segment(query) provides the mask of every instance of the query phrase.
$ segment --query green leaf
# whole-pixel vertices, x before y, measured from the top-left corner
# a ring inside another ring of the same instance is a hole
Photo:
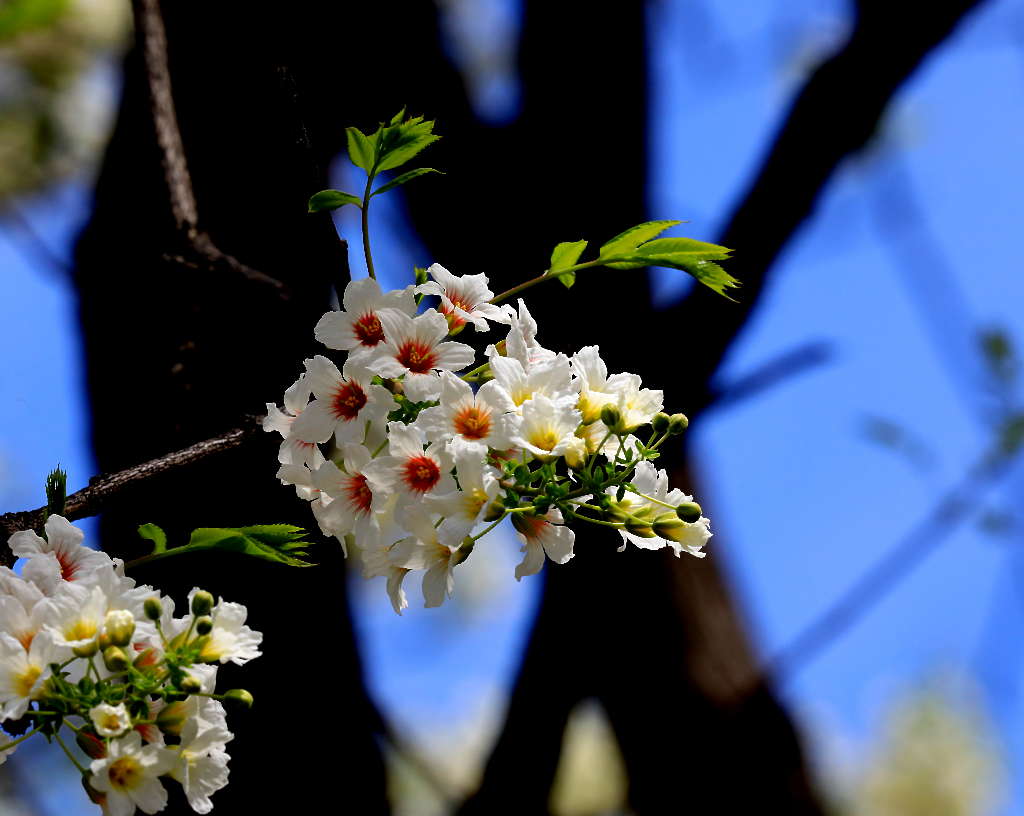
[[[357,128],[349,126],[346,130],[349,156],[353,164],[365,170],[369,173],[373,166],[375,159],[375,149],[374,142]]]
[[[728,258],[732,250],[724,247],[687,238],[664,238],[650,241],[636,248],[620,260],[606,264],[609,268],[620,269],[628,269],[649,266],[667,265],[671,266],[675,263],[692,262],[706,260],[720,260]],[[667,263],[660,264],[654,262],[655,257]]]
[[[725,290],[739,287],[741,283],[713,261],[707,260],[675,260],[670,256],[655,256],[649,259],[650,265],[679,269],[688,273],[700,282],[714,291],[730,300],[735,300],[728,295]]]
[[[546,274],[548,276],[558,274],[559,270],[566,269],[575,265],[588,243],[585,239],[574,242],[561,242],[554,249],[551,256],[550,266]],[[559,279],[568,289],[574,284],[576,275],[572,272],[560,274]]]
[[[406,163],[424,149],[441,138],[433,133],[434,121],[425,121],[421,116],[412,119],[382,128],[379,132],[380,147],[378,171],[384,171],[394,169]]]
[[[406,106],[402,106],[404,107],[390,120],[390,125],[395,125],[401,122],[405,115],[406,111]]]
[[[370,197],[387,192],[417,177],[433,173],[443,174],[442,172],[432,168],[420,168],[411,170],[396,177],[372,193]]]
[[[289,525],[259,525],[240,528],[198,528],[192,532],[188,547],[195,550],[208,549],[236,552],[268,561],[299,567],[308,567],[314,564],[301,559],[307,554],[305,549],[310,543],[300,539],[304,534],[303,529]]]
[[[329,210],[333,210],[341,207],[347,204],[352,204],[361,208],[362,202],[360,198],[352,194],[336,190],[323,190],[310,197],[308,204],[308,213],[314,213]]]
[[[158,526],[152,523],[146,523],[137,528],[138,534],[144,539],[153,542],[153,553],[163,552],[166,550],[167,538],[165,532]]]
[[[642,243],[656,237],[667,229],[684,222],[676,220],[661,220],[659,221],[646,222],[626,230],[605,243],[600,249],[598,257],[603,258],[613,255],[627,254],[636,249]]]

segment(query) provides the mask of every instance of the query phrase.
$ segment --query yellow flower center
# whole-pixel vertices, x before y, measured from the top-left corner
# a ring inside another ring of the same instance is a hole
[[[113,762],[108,769],[108,776],[111,783],[114,787],[124,790],[136,787],[144,776],[140,765],[133,757],[121,757]]]
[[[42,667],[31,663],[23,672],[15,676],[14,681],[14,689],[18,697],[27,697],[31,694],[32,689],[42,672]]]

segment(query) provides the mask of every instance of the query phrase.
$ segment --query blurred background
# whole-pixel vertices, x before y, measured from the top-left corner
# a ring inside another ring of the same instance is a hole
[[[213,560],[139,577],[184,591],[199,580],[249,607],[254,627],[266,630],[266,656],[239,675],[258,697],[250,719],[234,729],[232,785],[213,799],[219,812],[322,799],[331,812],[409,816],[511,812],[579,816],[763,810],[858,816],[1024,814],[1024,652],[1024,594],[1021,345],[1024,340],[1024,277],[1019,273],[1024,116],[1024,2],[1012,0],[918,4],[831,0],[656,0],[610,4],[521,0],[417,0],[387,14],[335,4],[269,13],[241,4],[164,3],[171,81],[202,227],[224,251],[291,284],[297,296],[286,306],[201,260],[183,263],[148,102],[147,68],[134,48],[133,5],[119,0],[8,0],[0,10],[0,428],[0,512],[39,506],[45,474],[60,461],[74,490],[105,473],[219,433],[276,399],[295,376],[345,260],[334,234],[359,239],[354,215],[306,217],[304,199],[326,185],[348,190],[359,181],[339,158],[346,124],[372,128],[403,105],[434,118],[444,138],[423,161],[448,172],[381,200],[373,219],[383,279],[404,286],[413,266],[439,261],[457,274],[489,273],[495,290],[541,271],[555,241],[606,238],[645,218],[688,219],[678,233],[734,247],[737,305],[694,290],[683,273],[582,275],[573,291],[536,291],[541,343],[568,352],[597,341],[614,369],[635,371],[693,420],[684,446],[667,457],[677,485],[698,496],[715,531],[706,561],[615,550],[616,541],[579,538],[575,560],[517,585],[512,534],[458,569],[455,600],[438,609],[393,614],[380,581],[364,582],[326,542],[313,578]],[[133,527],[310,520],[274,479],[273,443],[138,493],[129,504],[82,524],[112,553],[130,552]],[[0,769],[0,813],[22,816],[91,814],[72,767],[44,744],[24,748]],[[322,708],[285,753],[263,751],[299,687]]]

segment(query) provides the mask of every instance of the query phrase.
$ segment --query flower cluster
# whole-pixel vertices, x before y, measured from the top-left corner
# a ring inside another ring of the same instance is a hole
[[[226,726],[225,705],[241,708],[251,707],[252,695],[241,689],[215,694],[217,666],[228,661],[241,665],[260,655],[261,635],[245,625],[246,609],[195,588],[190,594],[188,615],[175,618],[173,601],[125,576],[122,563],[83,545],[83,533],[60,515],[49,516],[42,537],[31,531],[16,532],[8,541],[14,555],[26,559],[20,574],[0,567],[0,724],[14,739],[0,745],[0,764],[23,741],[38,733],[60,745],[81,772],[86,790],[107,816],[129,816],[138,809],[150,815],[163,809],[169,797],[161,779],[170,778],[180,783],[192,808],[202,814],[212,810],[211,795],[227,784],[229,758],[225,749],[232,736]],[[78,754],[62,737],[65,728],[83,754]]]
[[[618,529],[623,544],[699,555],[710,535],[708,522],[690,496],[669,487],[667,474],[651,464],[663,442],[686,429],[686,416],[663,414],[663,392],[646,388],[634,373],[609,374],[596,346],[586,346],[571,356],[544,348],[537,340],[538,327],[522,299],[516,308],[499,304],[483,274],[456,276],[436,263],[407,288],[384,293],[374,278],[354,280],[345,289],[340,310],[329,312],[315,325],[315,338],[329,350],[345,353],[342,360],[321,354],[305,361],[305,370],[284,395],[283,408],[269,403],[264,429],[281,434],[278,478],[307,500],[322,531],[347,545],[358,543],[367,577],[385,576],[392,604],[398,614],[408,605],[402,584],[409,571],[422,571],[426,606],[438,606],[453,592],[453,570],[502,519],[510,518],[526,555],[516,569],[516,579],[538,572],[547,558],[560,564],[573,558],[576,521]],[[507,336],[485,347],[481,365],[472,346],[452,339],[471,324],[477,334],[491,330],[494,323],[507,327]],[[436,298],[436,307],[421,309],[421,299]]]

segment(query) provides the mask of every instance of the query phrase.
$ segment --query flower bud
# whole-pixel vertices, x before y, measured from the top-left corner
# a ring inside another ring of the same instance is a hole
[[[97,639],[93,639],[84,645],[75,647],[71,650],[76,657],[83,658],[88,658],[93,656],[97,653],[99,646]]]
[[[201,681],[197,678],[191,675],[187,675],[181,682],[179,685],[181,691],[187,694],[194,694],[199,693],[202,689]]]
[[[692,502],[687,502],[679,505],[676,509],[676,515],[683,521],[689,523],[693,523],[699,520],[702,514],[702,509],[699,504]]]
[[[602,407],[600,415],[601,421],[614,433],[622,421],[622,414],[615,405],[607,404]]]
[[[659,537],[672,541],[679,541],[685,536],[688,529],[688,524],[680,519],[675,513],[667,512],[658,516],[654,521],[652,527],[654,534]]]
[[[500,497],[496,497],[488,506],[483,515],[482,520],[485,522],[492,522],[497,520],[503,516],[505,512],[505,507],[504,503]]]
[[[110,646],[112,645],[109,635],[105,632],[101,632],[97,639],[98,647],[99,651],[103,652]]]
[[[688,419],[683,413],[676,413],[671,416],[668,430],[670,435],[680,435],[688,428]]]
[[[126,646],[130,643],[136,627],[134,616],[127,610],[111,610],[105,615],[104,630],[114,646]]]
[[[158,597],[152,596],[144,601],[144,613],[147,618],[152,621],[158,621],[162,617],[163,611],[162,604]]]
[[[671,419],[669,415],[663,412],[657,412],[651,420],[652,429],[658,434],[664,434],[669,430]]]
[[[253,697],[249,691],[242,689],[232,689],[227,691],[223,694],[221,699],[225,706],[238,710],[247,710],[252,708],[253,704]]]
[[[199,636],[203,636],[207,635],[212,631],[213,625],[213,619],[208,616],[204,616],[197,619],[195,626],[195,630]]]
[[[164,695],[169,704],[164,706],[156,715],[156,724],[163,733],[170,736],[179,736],[187,719],[187,711],[185,703],[180,701],[170,702],[170,695]]]
[[[103,658],[104,664],[109,671],[114,672],[120,672],[126,670],[130,664],[124,651],[116,645],[110,645],[103,652]]]
[[[92,759],[103,759],[106,755],[106,747],[104,742],[94,735],[80,729],[76,734],[76,742],[83,752]]]
[[[192,598],[191,606],[191,610],[194,615],[199,616],[209,615],[214,605],[214,599],[211,593],[204,590],[198,590]]]
[[[625,520],[624,524],[626,531],[634,535],[645,538],[651,538],[656,537],[649,520],[640,517],[636,515],[630,515]]]

